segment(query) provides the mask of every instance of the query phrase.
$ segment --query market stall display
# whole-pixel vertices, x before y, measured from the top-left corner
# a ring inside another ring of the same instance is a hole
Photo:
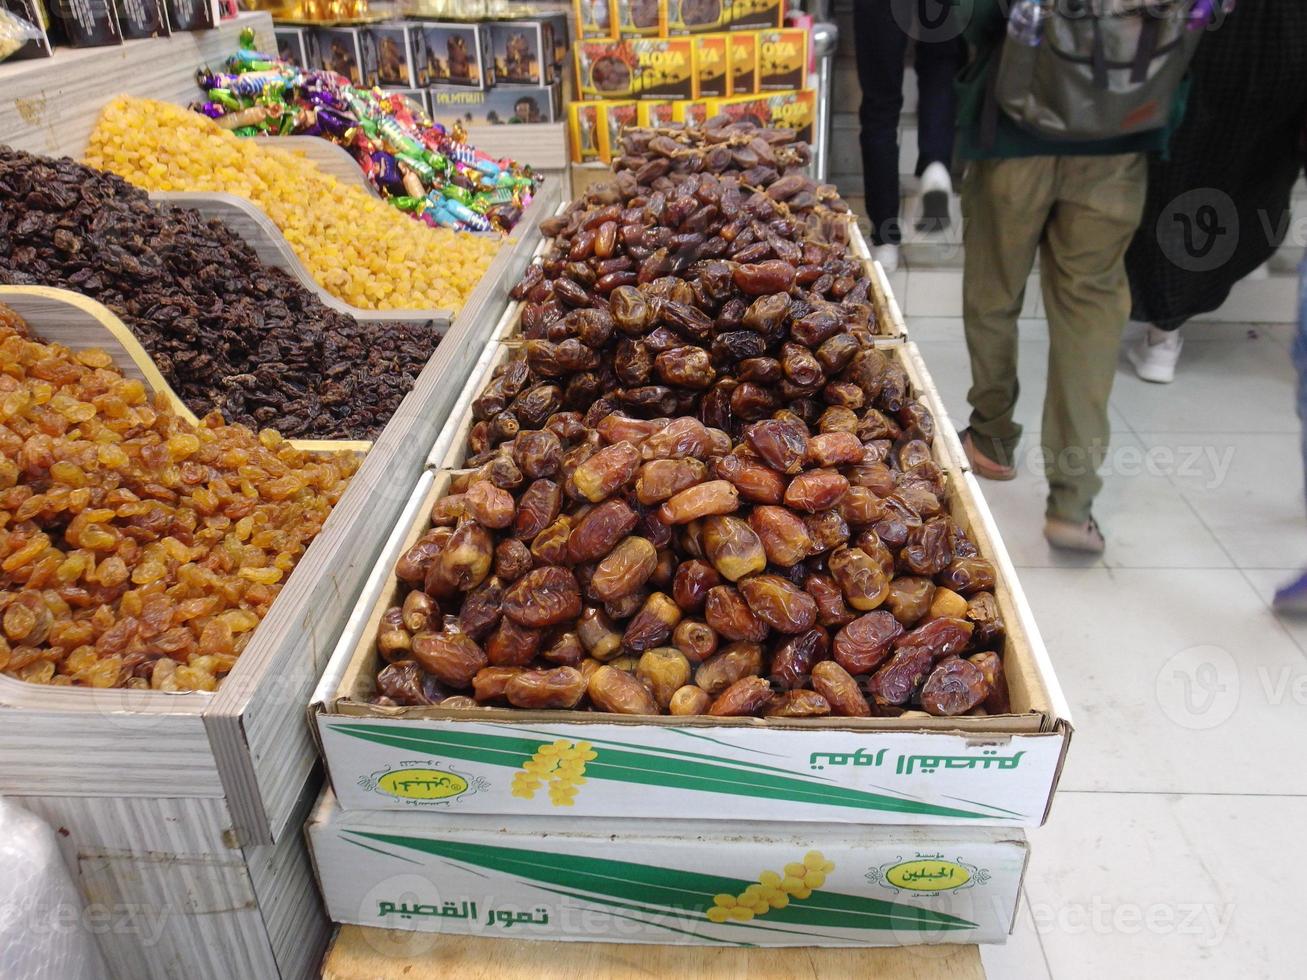
[[[99,300],[120,316],[148,351],[171,387],[198,416],[217,410],[229,421],[256,427],[272,426],[286,436],[322,439],[371,439],[391,417],[440,341],[427,325],[401,322],[361,322],[323,306],[314,295],[280,271],[264,266],[244,243],[220,223],[206,221],[189,208],[161,208],[124,180],[65,159],[50,160],[0,147],[0,201],[10,219],[0,230],[0,283],[66,286]]]
[[[352,87],[344,76],[325,70],[305,70],[254,50],[253,32],[243,36],[241,50],[227,61],[225,73],[201,72],[199,82],[206,99],[193,107],[239,136],[270,135],[317,135],[349,150],[377,192],[400,210],[432,226],[475,231],[508,231],[516,224],[536,187],[536,178],[530,170],[511,160],[495,160],[468,144],[460,126],[450,131],[433,123],[422,106],[398,93]]]
[[[250,199],[274,221],[319,284],[336,297],[364,309],[461,308],[501,246],[498,239],[424,227],[360,188],[343,185],[303,158],[253,140],[243,140],[203,116],[174,105],[143,99],[118,98],[104,108],[84,158],[89,165],[114,172],[149,191],[222,191]]]
[[[104,351],[73,351],[30,338],[22,322],[8,314],[0,320],[0,344],[8,370],[0,377],[3,444],[3,584],[9,599],[4,608],[0,646],[5,674],[30,682],[175,691],[213,690],[234,664],[358,466],[350,453],[316,458],[290,446],[272,429],[257,434],[213,416],[195,427],[150,398],[142,382],[124,378]]]

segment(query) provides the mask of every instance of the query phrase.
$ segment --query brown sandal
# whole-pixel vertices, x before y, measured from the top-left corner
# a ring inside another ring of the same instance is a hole
[[[962,447],[974,473],[978,476],[990,480],[1002,482],[1010,481],[1016,478],[1018,472],[1014,466],[999,463],[982,453],[975,445],[969,430],[964,430],[961,434]]]

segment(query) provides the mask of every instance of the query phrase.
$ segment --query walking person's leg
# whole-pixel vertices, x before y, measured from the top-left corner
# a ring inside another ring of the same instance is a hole
[[[918,133],[918,157],[915,172],[921,178],[922,212],[916,228],[921,232],[939,232],[950,225],[949,204],[952,191],[951,168],[956,127],[957,97],[954,83],[964,61],[965,49],[952,17],[952,4],[947,0],[917,0],[917,39],[914,63],[919,95],[917,115]]]
[[[1301,447],[1305,481],[1307,478],[1307,259],[1304,259],[1299,270],[1300,300],[1297,330],[1293,350],[1293,358],[1298,374],[1297,407],[1298,416],[1302,425]],[[1276,591],[1272,606],[1279,612],[1307,613],[1307,569],[1298,576]]]
[[[1041,270],[1050,341],[1048,377],[1042,424],[1042,444],[1049,487],[1045,535],[1056,546],[1092,552],[1102,551],[1105,542],[1091,517],[1091,506],[1102,485],[1098,470],[1106,456],[1110,435],[1108,401],[1115,376],[1120,339],[1130,311],[1130,292],[1123,257],[1141,217],[1146,189],[1146,162],[1140,153],[1099,157],[1063,157],[1058,160],[1057,200],[1041,246]]]
[[[854,4],[855,48],[858,76],[862,94],[859,115],[865,201],[874,246],[898,246],[901,240],[899,221],[899,119],[903,103],[903,71],[913,0],[860,0]],[[900,20],[906,10],[909,19]]]
[[[976,474],[992,479],[1013,479],[1015,452],[1023,428],[1013,420],[1019,392],[1017,372],[1018,348],[1018,318],[1024,299],[1026,286],[1053,199],[1055,157],[972,161],[962,183],[963,235],[965,257],[963,291],[964,328],[971,362],[972,386],[967,397],[972,407],[969,429],[964,433],[964,445]]]

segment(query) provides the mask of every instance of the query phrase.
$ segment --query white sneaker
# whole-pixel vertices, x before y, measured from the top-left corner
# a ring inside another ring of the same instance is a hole
[[[1140,337],[1127,345],[1126,354],[1140,379],[1155,383],[1169,383],[1174,380],[1176,368],[1183,345],[1183,338],[1179,330],[1164,331],[1150,324]]]
[[[939,161],[928,165],[922,174],[921,181],[922,211],[915,227],[918,232],[929,234],[941,233],[949,227],[951,222],[949,207],[951,195],[953,190],[950,173],[947,166]]]
[[[891,244],[872,246],[872,258],[879,263],[887,275],[892,274],[898,270],[900,263],[900,253],[899,246]]]

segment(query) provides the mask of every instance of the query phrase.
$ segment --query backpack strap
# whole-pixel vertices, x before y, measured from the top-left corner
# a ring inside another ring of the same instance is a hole
[[[1132,65],[1131,82],[1135,84],[1141,84],[1147,80],[1149,68],[1156,54],[1160,38],[1160,24],[1157,17],[1145,15],[1141,27],[1139,42]]]
[[[1000,112],[996,94],[998,74],[1002,57],[1003,46],[1001,42],[996,49],[991,63],[986,69],[979,122],[979,140],[982,147],[987,150],[992,150],[997,143],[997,131]]]
[[[1109,87],[1108,71],[1106,63],[1106,51],[1102,31],[1102,18],[1098,15],[1093,13],[1092,18],[1093,31],[1092,50],[1090,55],[1093,77],[1093,83],[1096,88],[1106,91]]]

